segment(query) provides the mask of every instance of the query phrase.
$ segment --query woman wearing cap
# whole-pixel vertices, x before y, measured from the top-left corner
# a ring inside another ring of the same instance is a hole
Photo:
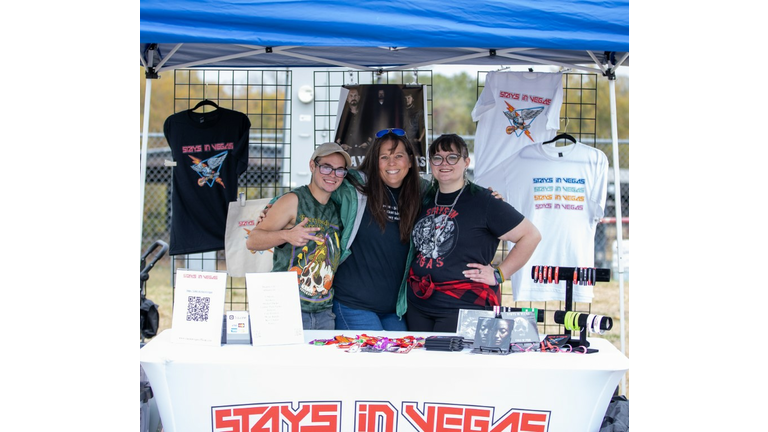
[[[274,202],[272,210],[249,234],[246,244],[247,249],[258,251],[274,248],[273,271],[296,271],[299,279],[299,293],[302,315],[303,328],[312,330],[327,329],[333,330],[335,326],[332,305],[333,296],[332,285],[341,257],[342,248],[340,237],[342,222],[338,204],[330,198],[332,193],[338,189],[347,173],[347,169],[351,163],[349,155],[336,143],[324,143],[315,150],[309,162],[312,175],[309,184],[295,189],[283,195]]]
[[[490,306],[500,305],[500,283],[525,265],[541,239],[540,233],[532,223],[506,202],[495,198],[491,192],[467,180],[466,171],[470,162],[467,145],[459,135],[443,134],[430,145],[429,152],[433,181],[422,202],[422,208],[413,229],[413,242],[416,249],[416,256],[410,267],[407,292],[408,308],[407,321],[409,331],[456,332],[459,309],[485,309]],[[490,266],[501,240],[513,242],[514,246],[498,267]]]

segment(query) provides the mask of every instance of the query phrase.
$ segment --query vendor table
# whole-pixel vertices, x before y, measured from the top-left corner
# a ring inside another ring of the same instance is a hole
[[[305,344],[273,346],[229,345],[214,347],[174,343],[171,329],[163,331],[140,350],[141,365],[149,379],[165,432],[326,431],[384,432],[389,431],[515,431],[519,432],[598,431],[611,398],[621,378],[628,369],[629,360],[608,341],[594,337],[589,339],[590,347],[600,350],[591,354],[530,352],[505,355],[472,354],[469,349],[453,352],[437,351],[418,348],[404,354],[387,352],[347,352],[335,345],[311,346],[310,341],[342,335],[353,337],[360,334],[378,337],[429,336],[417,333],[348,331],[304,331]]]

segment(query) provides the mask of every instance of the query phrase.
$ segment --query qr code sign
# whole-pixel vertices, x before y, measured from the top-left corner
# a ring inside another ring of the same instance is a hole
[[[186,319],[188,321],[198,321],[196,322],[208,321],[208,315],[210,304],[210,297],[188,296],[187,314]]]

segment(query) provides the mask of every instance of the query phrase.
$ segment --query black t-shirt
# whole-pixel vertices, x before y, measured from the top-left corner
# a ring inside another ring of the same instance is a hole
[[[390,218],[386,224],[384,233],[372,217],[366,205],[358,232],[352,243],[350,256],[340,264],[334,279],[335,299],[348,307],[382,313],[395,313],[399,290],[406,267],[409,244],[400,243],[398,224],[399,214],[397,208],[384,204]],[[396,200],[399,196],[399,189],[390,188]]]
[[[450,207],[461,191],[448,194],[439,194],[437,207],[433,200],[428,204],[424,205],[414,227],[413,237],[416,255],[411,267],[416,276],[423,277],[429,274],[433,282],[444,282],[451,281],[472,282],[461,273],[469,268],[467,263],[491,264],[500,242],[499,237],[516,227],[525,217],[505,201],[494,198],[488,189],[477,188],[473,193],[468,185],[458,198],[452,212]],[[413,306],[425,311],[444,311],[461,309],[478,309],[483,307],[474,303],[478,295],[468,290],[458,299],[436,290],[429,299],[418,299],[409,286],[408,293],[409,306]],[[495,286],[496,296],[500,295],[498,286]]]
[[[173,169],[170,243],[169,255],[194,253],[224,249],[227,211],[230,202],[236,199],[239,175],[245,171],[247,164],[250,121],[245,114],[227,109],[219,108],[209,113],[197,113],[191,110],[179,112],[168,117],[164,125],[164,133],[170,147],[176,165]]]

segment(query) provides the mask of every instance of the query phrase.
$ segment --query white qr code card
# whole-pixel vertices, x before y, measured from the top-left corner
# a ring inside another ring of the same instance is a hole
[[[195,271],[183,269],[177,269],[176,274],[172,324],[172,334],[175,342],[203,345],[220,346],[221,341],[227,273],[215,271]]]

